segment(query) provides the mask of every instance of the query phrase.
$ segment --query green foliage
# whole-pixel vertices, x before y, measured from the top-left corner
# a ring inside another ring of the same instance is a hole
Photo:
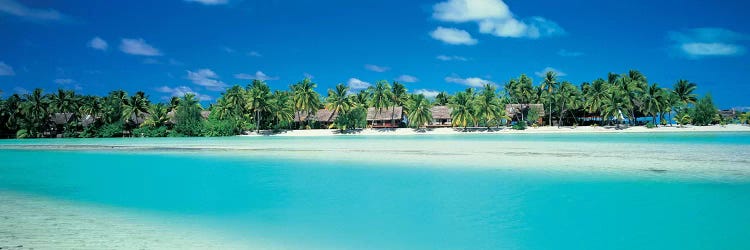
[[[539,112],[535,109],[533,109],[533,108],[529,110],[527,115],[526,117],[527,121],[531,122],[531,124],[536,125],[538,125],[538,121],[540,117],[540,116]]]
[[[692,118],[687,110],[685,110],[677,114],[676,119],[676,120],[680,126],[680,127],[684,127],[683,126],[691,123],[692,122]]]
[[[98,136],[98,133],[99,127],[92,125],[84,127],[81,133],[79,133],[78,137],[83,138],[93,138]]]
[[[345,112],[337,116],[337,117],[334,121],[334,126],[338,129],[343,131],[344,130],[360,128],[363,128],[367,126],[366,120],[367,114],[367,110],[363,107],[357,107],[347,112]]]
[[[695,125],[701,126],[710,125],[716,123],[715,118],[718,114],[718,111],[713,102],[710,94],[706,94],[705,96],[696,102],[695,106],[692,110],[691,114],[692,122]]]
[[[97,137],[117,137],[122,136],[123,128],[124,130],[124,125],[122,121],[116,121],[118,122],[103,125],[98,131],[97,133]]]
[[[525,122],[518,122],[512,125],[512,129],[517,130],[524,130],[528,127],[527,126]]]
[[[407,115],[410,125],[415,128],[419,128],[429,123],[432,119],[431,105],[424,95],[420,94],[415,94],[410,97],[406,105],[408,111],[408,115]]]
[[[199,103],[194,94],[188,93],[180,101],[175,115],[176,123],[173,129],[175,133],[187,136],[200,136],[204,128],[204,124],[200,112],[202,108]]]
[[[656,128],[657,126],[651,122],[649,122],[646,124],[646,128],[652,129],[650,128]]]
[[[222,136],[232,136],[237,134],[236,127],[233,121],[229,120],[209,120],[205,122],[203,135],[211,137]]]
[[[19,129],[16,133],[16,138],[21,139],[28,138],[30,136],[28,132],[28,130],[24,129]]]
[[[133,136],[138,137],[166,137],[168,134],[168,130],[166,126],[153,127],[149,126],[145,126],[143,127],[137,128],[132,131]]]

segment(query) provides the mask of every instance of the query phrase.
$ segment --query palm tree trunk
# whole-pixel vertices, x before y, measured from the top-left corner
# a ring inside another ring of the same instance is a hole
[[[560,128],[562,124],[562,118],[564,110],[565,103],[563,101],[561,106],[558,125],[558,128]]]

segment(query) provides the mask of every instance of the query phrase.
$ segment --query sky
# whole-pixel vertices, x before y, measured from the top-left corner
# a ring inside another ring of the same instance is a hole
[[[354,90],[363,89],[379,80],[403,82],[411,92],[434,95],[439,91],[453,92],[488,83],[501,85],[525,72],[538,85],[544,72],[556,71],[562,80],[578,84],[606,77],[608,72],[624,73],[632,69],[640,70],[652,82],[668,88],[680,78],[699,84],[698,94],[711,93],[719,108],[750,107],[750,86],[745,74],[750,71],[747,48],[750,43],[750,17],[740,11],[750,9],[750,1],[645,0],[617,1],[574,0],[566,1],[520,0],[368,0],[356,1],[332,0],[222,0],[100,1],[78,0],[0,0],[0,88],[4,95],[27,92],[39,87],[51,92],[59,88],[73,89],[80,93],[103,95],[114,89],[147,92],[153,101],[161,101],[173,95],[195,93],[205,102],[215,101],[227,86],[248,84],[254,79],[263,79],[274,89],[288,89],[289,85],[308,77],[318,84],[318,91],[322,93],[339,83],[347,84]]]

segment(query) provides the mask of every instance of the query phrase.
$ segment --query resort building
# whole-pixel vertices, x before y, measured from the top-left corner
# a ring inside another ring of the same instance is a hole
[[[304,111],[299,112],[295,112],[294,123],[312,122],[317,122],[321,128],[331,128],[339,113],[335,113],[326,109],[320,109],[313,115],[308,117],[308,113]]]
[[[367,109],[367,123],[368,127],[375,128],[398,128],[401,124],[403,120],[403,108],[399,106],[395,107],[388,107],[379,109],[372,107]]]
[[[431,111],[433,120],[427,124],[427,127],[435,128],[436,127],[452,127],[452,121],[451,117],[452,109],[447,106],[432,106]]]
[[[505,109],[508,116],[514,121],[528,120],[528,115],[530,111],[535,110],[538,116],[536,121],[538,124],[542,124],[543,118],[545,115],[545,110],[543,104],[506,104]]]

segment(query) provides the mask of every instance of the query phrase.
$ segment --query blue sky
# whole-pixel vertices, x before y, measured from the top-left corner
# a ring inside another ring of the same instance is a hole
[[[39,87],[52,91],[60,87],[74,89],[82,93],[103,94],[118,87],[129,91],[145,90],[155,102],[177,93],[194,92],[207,101],[217,98],[224,86],[248,84],[253,78],[263,78],[274,88],[285,88],[307,76],[313,77],[321,93],[340,82],[362,89],[378,80],[402,80],[412,92],[433,94],[438,90],[455,91],[488,82],[500,84],[525,72],[539,84],[538,75],[549,69],[560,72],[561,78],[577,84],[606,76],[607,72],[623,73],[630,69],[639,69],[652,81],[668,87],[681,77],[698,83],[700,93],[711,92],[718,105],[724,108],[750,106],[748,80],[745,76],[750,70],[747,49],[750,37],[750,18],[740,11],[750,9],[748,1],[618,1],[464,0],[400,1],[392,0],[354,1],[332,0],[266,1],[214,0],[110,1],[0,0],[0,87],[6,95]]]

